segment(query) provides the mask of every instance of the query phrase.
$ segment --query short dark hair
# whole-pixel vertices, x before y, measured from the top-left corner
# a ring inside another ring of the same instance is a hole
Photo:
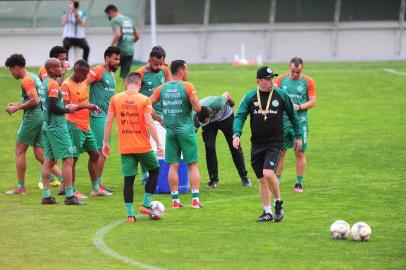
[[[184,69],[186,64],[187,63],[183,60],[175,60],[173,61],[172,61],[170,66],[171,72],[172,74],[176,74],[180,69]]]
[[[111,4],[110,4],[105,8],[104,12],[107,13],[111,11],[116,12],[118,11],[118,9],[115,5]]]
[[[135,84],[142,81],[142,77],[140,73],[136,72],[131,72],[127,75],[126,80],[127,84]]]
[[[296,68],[297,67],[300,65],[303,65],[303,60],[299,57],[295,57],[291,59],[290,64],[294,64]]]
[[[74,70],[78,67],[83,67],[88,68],[90,67],[87,61],[86,61],[82,59],[79,60],[74,63]]]
[[[203,123],[204,122],[206,118],[210,117],[210,112],[209,108],[205,106],[201,106],[201,111],[196,113],[198,121],[201,123]]]
[[[166,51],[161,46],[157,45],[158,46],[154,46],[151,51],[151,52],[154,51],[158,51],[162,54],[163,58],[166,58]]]
[[[8,58],[7,58],[5,62],[5,66],[9,68],[14,68],[15,66],[24,67],[25,67],[26,63],[26,61],[22,54],[13,54]]]
[[[67,51],[64,47],[60,46],[55,46],[50,50],[49,55],[49,57],[52,58],[58,58],[59,55],[65,53],[67,53]]]
[[[110,57],[114,54],[116,54],[120,55],[120,51],[119,47],[115,46],[110,46],[105,50],[104,54],[104,58],[108,56],[109,57]]]
[[[152,50],[150,53],[149,57],[152,58],[150,57],[154,57],[160,59],[161,59],[165,58],[162,52],[163,51],[157,50]]]

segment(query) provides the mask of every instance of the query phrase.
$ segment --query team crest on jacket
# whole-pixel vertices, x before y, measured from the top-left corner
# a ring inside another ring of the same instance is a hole
[[[279,101],[277,100],[273,100],[272,103],[273,108],[274,107],[278,107],[279,105]]]

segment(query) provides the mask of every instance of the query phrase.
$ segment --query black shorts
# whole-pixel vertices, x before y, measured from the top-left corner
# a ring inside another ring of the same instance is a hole
[[[120,77],[124,79],[126,78],[130,71],[133,59],[133,55],[130,56],[126,55],[121,55],[120,60]]]
[[[251,152],[251,165],[258,179],[263,177],[263,169],[269,169],[275,171],[277,167],[282,150],[282,144],[278,145],[252,145]]]

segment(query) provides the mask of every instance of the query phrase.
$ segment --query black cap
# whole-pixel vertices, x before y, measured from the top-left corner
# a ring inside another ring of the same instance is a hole
[[[274,73],[270,67],[264,66],[262,67],[260,67],[257,71],[257,79],[267,78],[271,78],[279,75]]]

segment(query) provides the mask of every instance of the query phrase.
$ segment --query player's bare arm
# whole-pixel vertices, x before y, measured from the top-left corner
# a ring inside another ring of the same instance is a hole
[[[154,110],[152,113],[152,116],[153,120],[158,121],[162,126],[164,125],[163,120]]]
[[[134,30],[133,34],[134,32],[134,43],[138,41],[139,40],[141,36],[140,32],[136,31],[135,28],[133,28]]]
[[[30,92],[32,93],[28,93],[28,95],[29,99],[26,102],[22,103],[18,103],[16,104],[12,103],[8,104],[5,111],[10,115],[19,110],[23,110],[32,108],[38,105],[40,102],[39,96],[35,93],[37,92]]]
[[[197,112],[200,112],[201,108],[201,106],[198,98],[196,93],[192,94],[189,98],[190,101],[192,106],[192,109]]]
[[[113,38],[111,44],[111,46],[115,46],[117,43],[118,45],[118,43],[120,39],[122,34],[121,31],[120,27],[116,27],[113,32],[114,32]]]
[[[104,137],[102,151],[103,156],[108,157],[110,153],[110,149],[109,140],[111,133],[113,120],[115,119],[114,112],[108,112],[107,118],[106,121],[104,133]]]
[[[157,152],[158,156],[164,156],[164,151],[157,132],[156,127],[153,121],[152,114],[150,113],[144,113],[145,122],[146,122],[148,130],[157,145]]]
[[[309,101],[306,102],[302,104],[298,105],[294,104],[296,112],[297,111],[301,111],[310,109],[316,106],[316,96],[309,96]],[[297,110],[296,108],[297,105]]]
[[[228,103],[230,107],[233,107],[235,104],[233,99],[230,93],[226,91],[221,95],[224,96],[225,96],[227,100],[227,104]]]

